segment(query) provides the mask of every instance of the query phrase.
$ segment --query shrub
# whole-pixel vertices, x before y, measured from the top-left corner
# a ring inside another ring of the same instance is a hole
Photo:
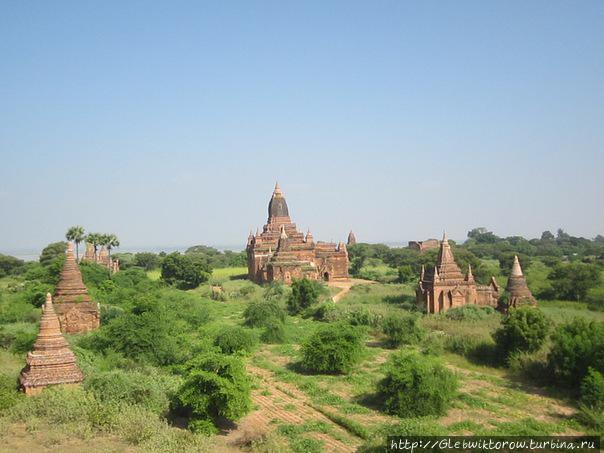
[[[24,353],[30,350],[36,338],[38,329],[35,325],[28,323],[14,323],[0,326],[0,348],[10,349],[14,353]]]
[[[243,315],[245,320],[245,324],[250,327],[264,327],[270,324],[274,321],[283,322],[286,317],[286,313],[277,300],[262,300],[260,301],[252,301],[246,308]]]
[[[570,263],[560,264],[556,265],[548,277],[551,283],[554,293],[557,298],[569,300],[580,300],[584,298],[590,289],[598,286],[601,279],[600,269],[595,265],[576,262]]]
[[[444,415],[452,399],[455,395],[458,384],[457,379],[454,374],[447,370],[437,358],[423,355],[413,351],[402,351],[393,354],[386,366],[386,376],[378,385],[378,390],[384,399],[384,405],[386,412],[404,418],[433,415]]]
[[[443,354],[445,346],[445,335],[441,332],[430,332],[424,339],[422,343],[421,350],[422,353],[428,355],[439,356]]]
[[[81,338],[79,345],[84,348],[99,351],[110,349],[121,353],[127,357],[152,364],[165,365],[179,363],[185,360],[190,348],[186,347],[187,338],[183,333],[186,324],[177,318],[174,310],[169,310],[156,300],[140,296],[134,303],[131,311],[115,318],[91,334]]]
[[[83,280],[87,287],[99,287],[105,282],[109,280],[107,268],[96,263],[88,261],[82,261],[79,265]]]
[[[44,304],[47,293],[52,293],[54,289],[52,285],[35,281],[33,282],[27,282],[25,285],[23,296],[24,294],[25,301],[37,308],[39,308]]]
[[[359,307],[351,310],[346,313],[346,320],[352,325],[356,326],[360,326],[377,327],[382,320],[381,315],[377,314],[366,307]]]
[[[552,345],[548,359],[549,367],[554,376],[561,384],[571,387],[576,387],[586,375],[589,367],[593,368],[595,371],[604,372],[604,323],[586,320],[582,318],[576,318],[572,322],[559,326],[552,336]]]
[[[425,333],[424,329],[419,324],[419,317],[411,314],[394,314],[396,315],[391,315],[384,319],[382,323],[382,331],[387,337],[387,343],[389,347],[397,347],[403,344],[416,344],[424,337]]]
[[[534,307],[526,306],[511,310],[509,313],[502,321],[501,327],[493,334],[493,338],[502,355],[507,358],[511,353],[520,351],[533,352],[539,350],[545,341],[549,330],[549,323],[547,319],[540,310]]]
[[[587,407],[594,410],[604,411],[604,376],[599,372],[589,367],[587,374],[583,379],[581,383],[581,403]]]
[[[251,388],[242,360],[237,357],[210,353],[191,360],[182,368],[185,373],[185,381],[177,393],[177,399],[180,409],[184,410],[192,419],[190,426],[192,430],[204,433],[210,432],[208,423],[201,423],[197,420],[213,421],[220,417],[235,421],[251,410]]]
[[[266,324],[265,329],[261,336],[261,340],[265,343],[274,344],[281,343],[285,342],[286,338],[286,334],[285,329],[283,322],[275,320],[273,320]]]
[[[178,388],[179,382],[177,378],[159,373],[154,370],[130,371],[115,369],[107,372],[95,372],[88,376],[84,382],[85,389],[90,390],[100,401],[141,405],[150,411],[159,415],[165,415],[169,408],[171,397]]]
[[[465,306],[454,308],[449,310],[445,312],[444,316],[448,319],[459,321],[477,321],[482,320],[495,313],[495,309],[489,306],[465,305]]]
[[[4,374],[0,374],[0,411],[7,409],[13,406],[17,402],[20,397],[20,393],[17,389],[17,381],[14,377],[10,377]]]
[[[297,314],[303,311],[318,302],[320,292],[320,284],[317,282],[306,279],[294,280],[291,286],[292,292],[287,301],[288,310],[293,315]]]
[[[361,329],[345,324],[338,323],[321,326],[313,335],[312,334],[302,346],[302,363],[304,367],[310,370],[321,373],[344,373],[350,371],[355,364],[360,361],[364,348],[363,341],[364,335]]]
[[[222,352],[226,354],[232,354],[238,352],[251,352],[257,344],[257,339],[253,332],[250,331],[238,326],[224,327],[218,334],[215,339],[214,344],[219,347]]]

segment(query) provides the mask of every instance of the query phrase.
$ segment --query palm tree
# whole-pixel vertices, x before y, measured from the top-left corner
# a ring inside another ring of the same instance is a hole
[[[79,245],[85,238],[85,229],[81,226],[73,226],[68,229],[66,236],[66,240],[75,242],[76,248],[76,259],[79,260]]]
[[[118,237],[114,234],[107,234],[109,235],[104,235],[103,240],[104,238],[103,244],[107,249],[109,257],[110,262],[111,260],[111,250],[115,247],[119,247],[120,243]]]
[[[98,245],[100,245],[102,240],[102,235],[98,233],[89,233],[86,237],[85,239],[87,243],[92,244],[94,249],[94,254],[96,260]]]

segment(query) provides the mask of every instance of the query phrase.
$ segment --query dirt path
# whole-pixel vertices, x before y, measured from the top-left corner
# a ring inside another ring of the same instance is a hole
[[[258,386],[252,392],[252,399],[256,409],[245,417],[238,423],[237,428],[228,433],[226,437],[227,444],[231,446],[244,445],[276,428],[277,424],[288,424],[300,426],[309,421],[319,421],[330,425],[330,433],[310,432],[303,434],[323,442],[323,451],[336,452],[354,452],[361,443],[360,439],[353,436],[344,429],[310,406],[307,397],[293,386],[286,383],[276,382],[272,372],[251,365],[247,365],[248,372],[258,379]]]
[[[334,281],[328,282],[328,286],[331,287],[339,288],[342,290],[336,294],[332,298],[333,302],[337,302],[343,298],[350,290],[354,285],[367,284],[372,284],[376,282],[368,280],[360,279],[350,279],[347,281]]]

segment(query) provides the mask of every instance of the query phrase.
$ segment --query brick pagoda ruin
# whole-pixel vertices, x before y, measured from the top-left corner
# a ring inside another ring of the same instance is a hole
[[[75,333],[88,331],[98,328],[100,324],[99,309],[97,304],[93,302],[83,282],[81,274],[73,252],[73,245],[70,241],[67,250],[65,263],[61,273],[59,282],[56,287],[54,295],[55,308],[60,324],[62,333]]]
[[[517,256],[515,256],[510,277],[509,277],[506,288],[508,295],[508,301],[507,308],[513,307],[514,308],[524,303],[528,303],[532,305],[536,305],[536,300],[529,289],[524,276]]]
[[[258,283],[278,281],[288,284],[294,279],[304,278],[329,281],[336,280],[348,280],[348,255],[346,246],[342,241],[338,244],[319,241],[315,242],[310,232],[305,235],[297,230],[296,224],[291,221],[286,201],[277,183],[268,206],[268,220],[261,233],[250,234],[247,241],[248,275],[249,279]]]
[[[422,267],[420,279],[416,292],[416,299],[417,305],[428,313],[436,313],[443,312],[449,309],[471,304],[476,305],[497,307],[499,295],[499,288],[493,276],[489,285],[477,285],[469,265],[467,275],[464,276],[455,261],[452,251],[445,234],[440,244],[436,266],[428,272]]]
[[[80,261],[85,261],[92,262],[96,263],[109,269],[111,273],[115,273],[119,271],[120,267],[119,263],[119,259],[115,259],[110,256],[106,248],[103,246],[97,251],[92,243],[87,243],[85,252]]]
[[[26,365],[21,372],[19,378],[20,386],[26,395],[34,395],[39,393],[47,386],[60,384],[75,385],[83,381],[84,377],[76,362],[76,357],[70,349],[69,345],[61,333],[59,320],[54,310],[51,295],[47,294],[40,322],[40,329],[32,351],[27,354]]]
[[[413,250],[417,250],[423,252],[427,250],[434,249],[439,247],[439,241],[436,239],[428,239],[424,241],[408,241],[408,248]]]

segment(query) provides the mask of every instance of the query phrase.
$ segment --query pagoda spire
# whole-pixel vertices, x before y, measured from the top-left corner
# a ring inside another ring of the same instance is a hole
[[[511,276],[517,277],[521,277],[524,275],[523,274],[517,255],[515,255],[511,273]]]
[[[76,357],[70,349],[69,345],[61,333],[59,320],[54,310],[52,296],[48,292],[43,308],[39,332],[32,351],[28,353],[25,366],[21,372],[19,379],[20,385],[27,395],[39,393],[45,386],[58,384],[76,384],[82,382],[84,378],[83,374],[76,363]]]
[[[468,264],[468,270],[466,278],[467,281],[474,281],[474,276],[473,276],[471,264]]]

